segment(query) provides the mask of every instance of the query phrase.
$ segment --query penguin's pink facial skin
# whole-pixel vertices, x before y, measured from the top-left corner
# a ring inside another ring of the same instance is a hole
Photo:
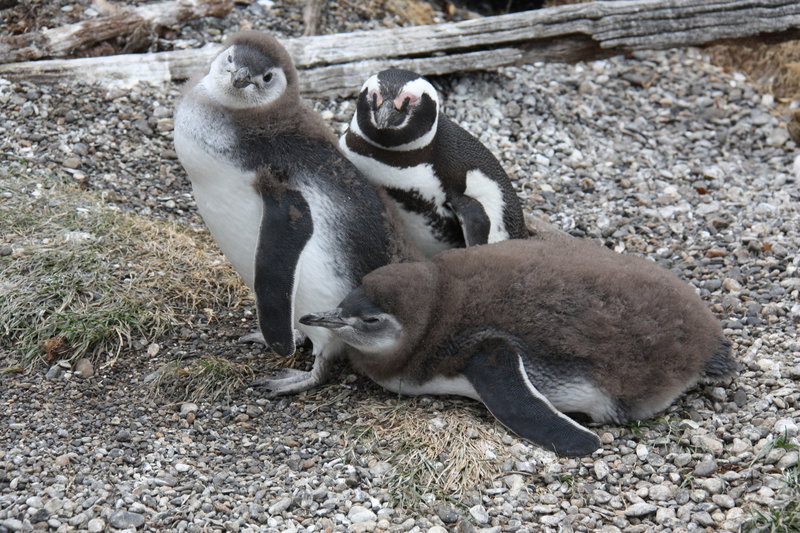
[[[374,109],[376,109],[382,105],[383,101],[383,97],[381,93],[375,89],[371,89],[368,94],[368,100]]]
[[[417,95],[407,92],[402,92],[394,101],[395,108],[399,111],[404,112],[414,107],[419,103],[420,99]]]

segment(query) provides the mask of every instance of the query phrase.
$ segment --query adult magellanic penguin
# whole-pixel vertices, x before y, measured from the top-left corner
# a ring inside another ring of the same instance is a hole
[[[663,409],[701,377],[726,378],[736,370],[719,323],[691,288],[665,269],[646,259],[620,255],[590,242],[562,236],[546,236],[539,240],[516,240],[444,252],[431,261],[391,265],[375,270],[334,310],[302,316],[301,323],[328,328],[352,347],[350,358],[355,367],[386,388],[405,394],[455,394],[481,400],[498,420],[523,437],[565,456],[588,454],[600,446],[599,439],[564,413],[582,413],[596,422],[624,423],[653,415]]]
[[[342,342],[329,331],[300,325],[297,319],[308,312],[336,305],[368,272],[403,255],[404,245],[396,227],[400,222],[392,219],[393,205],[337,150],[336,139],[323,120],[299,98],[297,74],[290,57],[278,41],[266,34],[248,31],[235,34],[203,75],[187,84],[175,115],[175,149],[190,178],[199,211],[225,255],[255,293],[260,328],[266,342],[278,355],[291,355],[295,350],[294,327],[301,329],[312,340],[315,359],[313,372],[287,372],[285,377],[258,382],[273,394],[296,392],[313,386],[325,380],[331,358],[342,350]]]
[[[345,155],[374,183],[383,187],[397,204],[409,234],[426,255],[431,256],[446,249],[528,237],[519,200],[508,177],[497,160],[483,144],[440,112],[437,92],[429,82],[415,73],[391,68],[369,78],[364,84],[357,99],[356,110],[348,130],[340,139],[340,147]]]

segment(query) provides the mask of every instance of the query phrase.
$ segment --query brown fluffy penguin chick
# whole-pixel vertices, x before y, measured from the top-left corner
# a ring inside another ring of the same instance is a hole
[[[457,394],[480,400],[505,426],[535,443],[563,455],[584,455],[600,447],[598,437],[562,413],[584,413],[594,421],[621,423],[650,416],[662,410],[702,376],[725,378],[736,370],[719,323],[692,289],[670,272],[645,259],[618,254],[591,242],[567,237],[552,237],[539,240],[516,240],[444,252],[430,261],[391,265],[375,270],[335,310],[301,317],[302,323],[327,327],[352,347],[352,364],[385,388],[405,394]]]

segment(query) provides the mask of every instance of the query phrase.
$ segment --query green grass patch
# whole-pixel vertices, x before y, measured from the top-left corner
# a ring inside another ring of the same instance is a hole
[[[793,501],[789,501],[786,505],[766,510],[757,510],[753,512],[751,520],[743,524],[742,531],[748,533],[800,533],[800,498]]]
[[[0,368],[9,371],[29,370],[62,359],[73,361],[85,356],[97,363],[112,361],[134,338],[155,339],[199,311],[219,304],[234,305],[247,296],[247,290],[215,249],[207,235],[192,233],[174,223],[132,215],[104,202],[97,196],[61,181],[56,177],[29,172],[24,163],[14,158],[5,158],[11,172],[4,176],[0,205],[0,321]]]

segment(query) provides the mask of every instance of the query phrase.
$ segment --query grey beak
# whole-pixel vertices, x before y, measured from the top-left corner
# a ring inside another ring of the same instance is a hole
[[[247,67],[242,67],[232,74],[232,82],[235,87],[240,89],[252,84],[250,72]]]
[[[341,317],[341,307],[327,312],[313,313],[305,315],[299,319],[300,323],[306,325],[310,326],[325,327],[331,329],[336,329],[344,326],[348,323]]]
[[[383,129],[395,126],[402,122],[402,117],[399,116],[400,112],[395,108],[393,100],[387,98],[374,112],[374,116],[376,127],[379,129]]]

